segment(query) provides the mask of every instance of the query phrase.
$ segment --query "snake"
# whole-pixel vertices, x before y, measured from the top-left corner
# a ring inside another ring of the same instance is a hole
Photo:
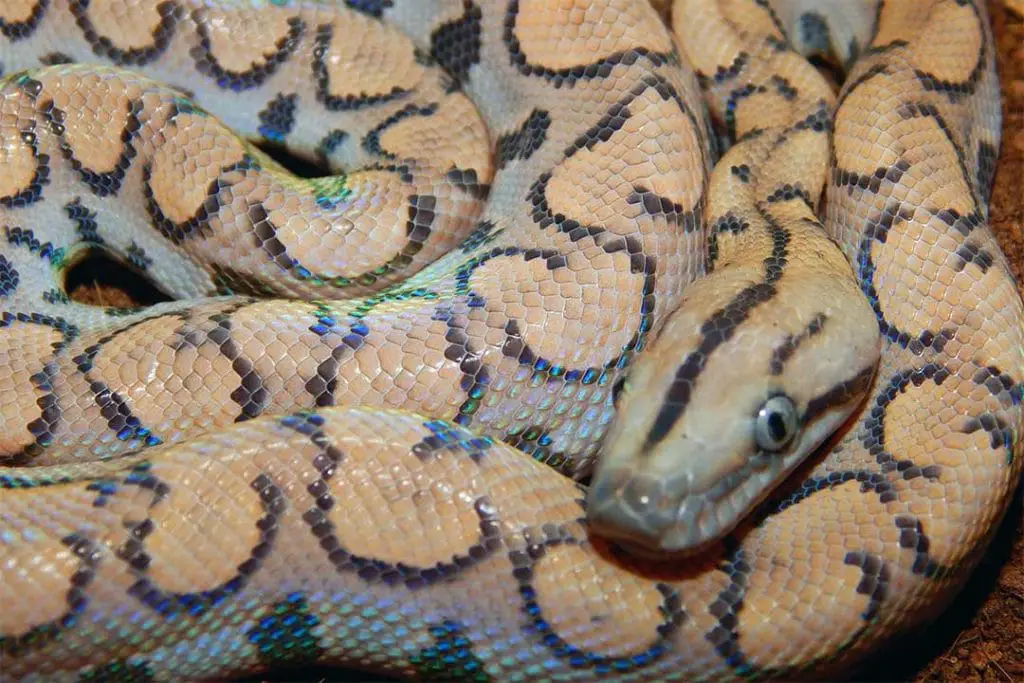
[[[850,675],[876,652],[942,611],[973,570],[1008,506],[1024,460],[1024,315],[1019,289],[988,226],[988,199],[999,146],[999,92],[988,12],[981,0],[675,0],[669,22],[640,0],[7,0],[0,8],[0,564],[0,679],[7,681],[219,680],[326,665],[410,680],[787,680]],[[67,273],[97,251],[144,276],[172,300],[136,307],[93,306],[70,298]]]

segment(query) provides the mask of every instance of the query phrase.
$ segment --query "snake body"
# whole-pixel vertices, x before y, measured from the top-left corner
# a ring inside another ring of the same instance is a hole
[[[741,0],[677,0],[673,36],[647,3],[613,0],[409,1],[13,0],[0,7],[0,371],[0,588],[1,680],[216,680],[282,666],[337,665],[403,677],[460,680],[712,680],[835,675],[942,608],[971,570],[1006,509],[1024,459],[1024,313],[1016,285],[986,224],[988,192],[999,142],[998,85],[985,6],[968,0],[868,3]],[[178,300],[137,309],[96,308],[68,300],[63,275],[93,248],[122,259]],[[261,139],[335,171],[327,178],[297,179],[253,143]],[[800,54],[831,54],[850,67],[840,94]]]

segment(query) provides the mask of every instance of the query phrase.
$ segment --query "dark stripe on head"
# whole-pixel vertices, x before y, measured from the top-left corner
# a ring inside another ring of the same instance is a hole
[[[755,307],[772,299],[777,293],[776,283],[781,276],[786,263],[790,234],[764,214],[772,240],[772,250],[770,255],[764,259],[766,274],[763,282],[743,288],[727,305],[713,313],[701,327],[701,341],[677,369],[675,376],[645,441],[643,452],[648,452],[663,440],[685,411],[691,399],[693,388],[713,351],[729,340]]]
[[[770,363],[770,371],[773,376],[781,375],[787,362],[792,356],[803,341],[820,333],[828,317],[824,314],[819,312],[811,321],[803,331],[796,335],[789,335],[785,341],[773,351]]]
[[[875,373],[875,364],[873,363],[859,371],[859,372],[850,379],[840,382],[816,397],[810,400],[804,415],[804,422],[809,421],[829,409],[847,402],[854,396],[867,390],[870,385]]]

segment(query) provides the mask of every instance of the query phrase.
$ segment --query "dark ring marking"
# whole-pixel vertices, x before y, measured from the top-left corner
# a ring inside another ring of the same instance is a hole
[[[120,66],[143,66],[161,57],[173,39],[177,23],[182,14],[176,3],[171,0],[167,0],[155,6],[161,20],[152,35],[152,44],[146,47],[124,50],[115,46],[108,37],[98,35],[96,29],[88,15],[91,0],[70,0],[69,8],[85,38],[96,55],[101,58],[106,58]]]
[[[628,364],[632,352],[648,329],[644,322],[653,315],[644,307],[640,328],[629,343],[624,347],[623,352],[600,367],[590,367],[582,370],[565,368],[537,355],[522,338],[518,323],[512,320],[508,321],[505,328],[506,338],[502,345],[502,354],[534,369],[534,378],[559,379],[566,383],[579,382],[584,385],[596,384],[600,387],[610,383],[616,370],[620,370]],[[460,266],[455,275],[455,295],[466,297],[466,305],[471,308],[484,306],[485,301],[471,289],[470,282],[473,272],[488,261],[501,257],[520,257],[525,261],[543,258],[548,269],[553,270],[566,267],[566,256],[557,250],[516,247],[511,246],[493,248],[472,258]],[[611,252],[624,248],[631,248],[624,239],[612,243],[604,251]],[[653,272],[650,276],[650,288],[644,287],[644,297],[653,300]]]
[[[78,235],[80,241],[88,245],[101,246],[106,242],[98,233],[97,214],[81,203],[80,197],[75,197],[72,201],[64,205],[64,210],[71,222],[75,224],[75,231]]]
[[[322,337],[332,334],[339,335],[344,334],[341,345],[334,348],[330,357],[318,365],[317,374],[306,382],[305,389],[314,399],[317,406],[334,406],[334,394],[337,384],[337,372],[341,361],[349,349],[353,352],[361,347],[370,331],[363,319],[373,311],[376,306],[389,301],[415,299],[436,300],[439,296],[436,292],[423,288],[391,290],[360,300],[348,316],[348,333],[343,333],[338,329],[339,324],[332,316],[328,307],[319,303],[314,305],[314,316],[317,322],[309,327],[310,331]]]
[[[460,457],[468,457],[475,463],[479,464],[494,443],[493,439],[488,436],[478,436],[458,426],[449,423],[443,420],[430,420],[422,425],[432,433],[412,446],[411,453],[424,462],[441,457],[443,453]]]
[[[955,254],[958,260],[954,268],[958,271],[962,271],[969,265],[974,265],[984,274],[991,268],[994,263],[994,258],[991,252],[971,242],[966,242],[957,248]]]
[[[323,137],[317,145],[315,154],[319,163],[326,167],[330,166],[329,161],[330,157],[346,140],[349,136],[348,132],[338,129],[333,129]]]
[[[653,315],[645,310],[642,316],[641,328],[620,354],[602,366],[579,369],[566,368],[536,354],[522,337],[518,322],[507,319],[505,327],[506,336],[501,348],[502,355],[532,369],[532,375],[528,382],[558,380],[566,384],[578,383],[583,386],[596,385],[601,388],[608,387],[623,368],[627,366],[636,347],[646,332],[645,320]],[[470,282],[473,272],[484,263],[499,257],[521,257],[525,262],[543,258],[548,269],[553,270],[566,267],[566,256],[557,250],[499,246],[473,257],[461,265],[455,275],[455,295],[463,298],[468,308],[484,307],[486,301],[471,289]],[[453,421],[461,425],[469,425],[486,388],[481,379],[489,380],[490,374],[487,366],[480,366],[470,385],[467,380],[463,385],[468,394]],[[572,472],[563,468],[573,463],[548,447],[552,444],[549,436],[541,440],[541,433],[537,434],[538,443],[543,446],[542,452],[521,447],[522,438],[519,432],[508,432],[505,441],[570,476]],[[435,311],[434,319],[448,321],[452,315],[451,307],[442,305]],[[624,239],[613,243],[614,247],[605,249],[607,253],[624,247]],[[644,290],[644,296],[653,298],[653,273],[651,287]]]
[[[518,589],[526,622],[523,627],[524,632],[544,646],[554,656],[576,670],[591,670],[599,674],[636,672],[654,664],[672,649],[670,640],[686,618],[678,591],[664,582],[655,585],[663,598],[659,610],[663,621],[656,627],[652,643],[642,653],[626,656],[603,656],[571,645],[560,635],[546,618],[533,582],[536,567],[552,547],[584,545],[585,540],[576,539],[565,526],[548,523],[541,527],[526,529],[525,534],[528,545],[525,550],[512,550],[507,554],[512,567],[512,576],[518,585]]]
[[[445,178],[451,183],[470,196],[480,201],[485,200],[489,194],[490,188],[489,184],[480,182],[475,169],[462,169],[454,166],[447,171]]]
[[[370,330],[361,320],[354,319],[349,322],[348,332],[342,337],[342,341],[332,349],[331,356],[319,363],[316,374],[305,382],[304,389],[313,397],[316,407],[335,406],[335,393],[338,381],[338,371],[343,359],[361,348]],[[337,323],[329,316],[321,316],[311,330],[323,337],[329,334],[342,334],[337,329]]]
[[[730,537],[726,541],[726,553],[716,570],[729,576],[729,584],[721,590],[708,607],[708,612],[717,619],[718,623],[705,634],[705,639],[713,645],[715,650],[728,667],[740,675],[750,675],[756,670],[748,660],[739,643],[739,617],[742,610],[751,568],[746,558],[746,551]]]
[[[316,84],[316,99],[329,111],[351,111],[393,101],[408,95],[411,91],[394,85],[390,93],[370,95],[363,94],[338,96],[330,94],[330,81],[325,61],[325,57],[333,37],[333,24],[321,24],[317,29],[313,53],[312,66],[313,74]]]
[[[785,27],[774,10],[769,3],[769,0],[755,0],[756,4],[764,9],[768,14],[775,28],[788,45],[790,41]]]
[[[496,145],[496,165],[499,170],[516,160],[527,160],[538,150],[542,147],[546,139],[547,133],[552,121],[550,114],[547,110],[534,108],[518,129],[502,135],[498,138]]]
[[[950,375],[949,371],[933,362],[920,367],[902,370],[890,376],[884,388],[876,390],[873,405],[862,419],[863,432],[860,438],[863,446],[881,467],[881,473],[898,473],[905,481],[923,476],[929,479],[938,479],[941,475],[941,466],[935,465],[919,467],[910,459],[898,459],[887,450],[884,419],[889,405],[912,384],[917,387],[929,380],[939,387]],[[883,494],[881,499],[883,503],[895,499],[895,494]]]
[[[18,271],[12,263],[2,254],[0,254],[0,299],[8,297],[16,292],[20,282],[20,276]]]
[[[780,498],[772,499],[763,504],[755,514],[759,526],[768,518],[804,501],[816,494],[850,482],[859,482],[861,493],[873,493],[878,496],[880,502],[884,503],[897,499],[887,474],[865,470],[843,470],[829,473],[825,476],[814,476],[804,479],[797,488]],[[914,551],[915,556],[911,571],[928,579],[939,579],[947,577],[952,569],[939,563],[929,555],[930,542],[919,519],[911,515],[896,515],[892,521],[900,533],[898,544],[902,550]],[[860,566],[864,559],[864,553],[848,553],[844,562]],[[872,595],[878,599],[868,608],[877,611],[884,595]],[[861,615],[868,621],[872,616]]]
[[[787,129],[787,133],[797,131],[810,130],[821,133],[832,131],[832,118],[829,106],[824,100],[820,100],[816,110],[791,126]]]
[[[393,0],[344,0],[347,7],[364,14],[378,19],[382,18],[384,11],[393,7]]]
[[[482,11],[472,0],[463,0],[463,15],[456,20],[442,24],[431,33],[430,40],[430,57],[445,70],[453,81],[444,88],[450,93],[460,89],[468,79],[470,69],[480,61]]]
[[[919,468],[911,459],[898,460],[885,449],[884,418],[888,405],[910,385],[919,386],[927,380],[939,386],[950,377],[950,372],[942,366],[935,363],[929,363],[917,368],[908,368],[893,374],[884,389],[876,392],[874,405],[862,422],[864,430],[861,440],[863,445],[882,467],[882,473],[897,472],[906,480],[922,476],[933,479],[941,477],[941,468],[938,464]],[[964,427],[958,431],[969,435],[981,429],[990,435],[990,447],[994,449],[1004,448],[1008,449],[1008,458],[1012,458],[1012,431],[1004,419],[987,411],[981,414],[969,416]],[[1011,406],[1019,404],[1020,400],[1015,391],[1013,378],[994,367],[979,368],[971,380],[974,384],[985,387],[993,397],[998,398],[1005,394]]]
[[[962,178],[966,186],[971,189],[972,197],[977,205],[981,205],[982,197],[978,194],[979,190],[973,180],[967,161],[966,154],[961,145],[956,142],[952,129],[947,123],[945,119],[934,105],[924,102],[906,102],[898,106],[897,111],[903,119],[918,118],[931,118],[940,129],[955,152]]]
[[[814,209],[811,198],[806,189],[804,189],[800,183],[793,184],[787,183],[775,189],[771,194],[764,198],[767,203],[774,203],[785,202],[795,200],[801,200],[813,213]]]
[[[654,322],[656,271],[656,258],[644,254],[642,242],[634,236],[623,237],[614,235],[601,226],[585,225],[562,214],[553,212],[548,204],[546,193],[547,185],[553,175],[547,171],[535,181],[526,199],[532,206],[531,218],[542,231],[552,225],[573,242],[586,238],[591,239],[608,254],[624,250],[630,255],[630,273],[643,275],[641,315],[637,331],[618,357],[605,364],[605,369],[622,369],[628,366],[636,349],[641,346]],[[583,149],[592,150],[598,143],[607,141],[633,115],[629,105],[651,88],[665,101],[672,101],[690,120],[696,131],[702,130],[693,114],[685,105],[672,85],[656,74],[645,77],[607,111],[598,122],[575,140],[564,152],[564,161]],[[661,215],[687,232],[695,229],[702,224],[702,203],[692,211],[685,211],[676,203],[652,194],[645,188],[635,185],[633,194],[627,200],[641,205],[648,215]],[[590,368],[580,374],[577,370],[572,378],[566,373],[565,380],[609,378],[605,372],[596,368]],[[534,363],[537,370],[553,369],[548,361],[535,358],[531,352],[525,361],[520,355],[520,362]],[[498,253],[477,257],[487,260]],[[564,255],[559,264],[564,267]]]
[[[153,259],[147,255],[144,249],[133,240],[127,248],[126,253],[126,257],[129,264],[137,269],[141,272],[145,272],[153,263]]]
[[[709,76],[701,72],[697,72],[698,82],[703,91],[716,85],[720,85],[739,76],[750,60],[750,54],[744,51],[739,51],[728,67],[718,66],[714,74]]]
[[[203,18],[204,10],[196,9],[192,15],[199,38],[199,45],[193,47],[190,53],[199,72],[212,79],[219,88],[239,92],[259,87],[270,77],[291,57],[300,44],[305,28],[304,22],[297,17],[290,17],[287,21],[289,27],[287,34],[278,40],[272,53],[264,56],[264,63],[258,66],[253,64],[248,70],[240,71],[225,69],[212,52],[209,31]]]
[[[416,255],[420,252],[432,233],[437,200],[434,195],[409,195],[408,217],[406,223],[406,241],[397,254],[386,262],[368,271],[351,277],[326,275],[312,272],[284,253],[284,247],[276,238],[276,228],[265,218],[258,224],[257,245],[265,250],[284,270],[290,270],[297,279],[329,284],[341,290],[356,285],[369,287],[384,277],[400,272],[411,265]],[[368,169],[398,173],[403,182],[411,183],[412,178],[405,166],[375,166]],[[333,208],[327,200],[317,200],[322,208]]]
[[[223,176],[234,173],[260,170],[259,165],[247,154],[241,161],[222,167],[218,175],[208,184],[205,201],[196,210],[192,217],[180,222],[174,222],[166,216],[156,200],[150,183],[152,175],[152,163],[147,161],[142,170],[143,190],[146,210],[152,224],[164,238],[178,246],[188,239],[200,236],[209,236],[211,232],[209,220],[219,212],[226,197],[224,196],[234,183],[224,181]]]
[[[878,76],[891,74],[885,64],[875,64],[868,68],[866,71],[855,78],[845,83],[836,101],[834,111],[840,111],[847,98],[860,86]],[[833,150],[832,159],[836,158],[833,138]]]
[[[446,312],[445,307],[439,306],[432,317],[435,320],[444,320],[447,327],[445,339],[448,344],[444,351],[445,359],[457,364],[463,376],[460,381],[460,387],[467,395],[466,400],[461,404],[453,421],[462,426],[468,426],[477,410],[490,383],[490,371],[483,363],[482,358],[484,351],[471,348],[470,339],[466,331],[468,320],[463,316],[459,316]]]
[[[396,156],[381,147],[380,138],[389,128],[406,119],[415,116],[429,117],[435,114],[439,108],[437,103],[431,103],[425,106],[420,106],[410,103],[384,119],[365,135],[362,141],[362,147],[368,154],[390,160],[397,160]]]
[[[885,244],[890,229],[900,221],[908,221],[914,217],[913,210],[896,201],[889,201],[881,216],[870,218],[867,226],[863,229],[862,236],[855,260],[855,272],[862,291],[868,300],[877,318],[881,334],[890,341],[919,355],[930,349],[941,352],[947,342],[955,337],[956,332],[955,328],[944,328],[936,332],[926,330],[917,336],[913,336],[889,323],[881,307],[881,301],[874,283],[876,268],[871,252],[873,243]],[[960,216],[952,211],[945,211],[935,215],[951,225],[959,225]],[[970,217],[966,217],[967,225],[970,225]]]
[[[720,233],[727,232],[733,235],[738,235],[748,230],[750,226],[749,222],[740,218],[730,211],[723,216],[717,219],[711,227],[710,232],[708,246],[708,273],[712,272],[716,261],[719,255],[718,237]]]
[[[287,94],[279,93],[258,114],[260,124],[258,128],[259,134],[266,140],[276,143],[282,143],[291,132],[295,124],[295,116],[298,105],[298,95],[294,93]]]
[[[880,166],[870,175],[861,174],[843,169],[837,166],[832,169],[832,181],[834,186],[847,188],[848,193],[852,194],[855,188],[868,191],[874,194],[879,194],[884,181],[896,185],[905,173],[910,170],[911,164],[901,157],[892,165],[888,167]]]
[[[53,380],[59,373],[58,366],[52,361],[46,361],[40,371],[32,374],[30,380],[40,394],[36,401],[41,414],[25,427],[34,438],[33,442],[17,453],[4,460],[12,466],[29,465],[54,439],[56,430],[62,419],[62,412],[53,389]],[[80,335],[79,329],[62,318],[35,313],[12,313],[5,310],[0,316],[0,329],[7,328],[16,323],[41,325],[53,329],[61,334],[61,340],[51,343],[51,348],[54,355],[58,354]]]
[[[728,139],[739,141],[743,139],[737,140],[736,135],[736,110],[740,102],[745,99],[756,94],[767,92],[767,87],[763,85],[756,85],[751,82],[741,87],[735,89],[730,92],[726,102],[725,121]]]
[[[533,424],[523,427],[514,427],[508,430],[502,438],[503,442],[515,448],[529,457],[558,471],[563,472],[567,466],[572,466],[571,459],[567,458],[564,451],[558,450],[553,446],[554,440],[551,435],[552,429],[550,423],[557,421],[552,419],[548,424]],[[614,397],[615,388],[622,380],[621,376],[612,387],[612,393]]]
[[[622,65],[630,66],[641,60],[646,60],[654,67],[678,63],[678,56],[674,49],[669,52],[659,52],[641,47],[620,51],[591,63],[556,69],[529,62],[516,35],[516,24],[519,11],[519,0],[509,0],[504,22],[503,41],[508,52],[511,64],[523,75],[529,77],[540,77],[551,83],[556,89],[564,85],[571,88],[579,81],[608,77],[615,66]]]
[[[306,488],[315,504],[303,513],[302,518],[338,573],[356,573],[360,579],[369,583],[380,582],[390,586],[400,584],[412,591],[450,578],[465,569],[488,557],[501,547],[501,526],[495,511],[486,496],[477,499],[474,508],[480,520],[480,537],[464,554],[456,555],[448,562],[439,562],[431,567],[418,567],[400,563],[390,563],[374,558],[355,555],[344,548],[333,523],[324,514],[333,507],[335,501],[326,484],[335,473],[344,456],[330,441],[322,429],[325,421],[322,415],[305,412],[283,418],[279,423],[306,436],[320,450],[313,462],[321,477]],[[409,453],[416,457],[422,457],[422,453]]]
[[[41,65],[46,66],[74,63],[74,59],[65,53],[57,51],[53,51],[40,56],[39,61]]]
[[[473,231],[459,244],[458,249],[464,254],[472,253],[478,249],[491,243],[504,232],[504,228],[497,228],[494,222],[490,220],[481,220],[476,225]]]
[[[150,517],[137,522],[124,521],[129,536],[116,552],[118,558],[123,561],[136,580],[127,593],[166,619],[180,615],[198,617],[242,590],[250,578],[260,567],[273,548],[277,532],[277,522],[287,505],[283,494],[268,475],[261,473],[249,485],[260,497],[263,516],[255,523],[260,532],[259,542],[250,550],[248,558],[238,565],[236,575],[212,589],[187,593],[167,592],[156,586],[147,574],[151,558],[145,550],[145,539],[157,528]],[[124,480],[124,484],[137,486],[151,491],[153,495],[149,508],[153,508],[162,501],[170,490],[169,486],[150,473],[147,465],[135,470]]]
[[[889,593],[889,582],[891,578],[891,571],[886,562],[880,555],[863,551],[853,551],[846,554],[843,561],[846,565],[856,566],[861,569],[862,577],[856,588],[856,593],[868,596],[868,603],[865,609],[861,614],[862,619],[867,622],[875,619]]]
[[[730,170],[731,174],[737,177],[742,183],[749,183],[751,178],[749,165],[744,164],[730,166]]]
[[[33,35],[44,16],[49,6],[49,0],[39,0],[33,7],[28,17],[22,21],[9,22],[0,17],[0,32],[13,43],[22,40],[29,38]]]
[[[979,140],[977,145],[976,156],[977,163],[976,172],[977,186],[984,204],[988,205],[991,195],[998,154],[997,148],[987,141]]]
[[[92,582],[99,567],[102,556],[101,545],[78,533],[72,533],[61,539],[61,543],[69,549],[78,559],[78,567],[69,579],[69,587],[65,594],[67,609],[63,615],[51,621],[33,627],[23,634],[15,636],[0,635],[0,653],[5,657],[20,658],[40,649],[60,638],[62,633],[75,626],[88,604],[86,590]]]
[[[136,442],[130,447],[141,446],[148,447],[158,445],[164,441],[148,428],[132,413],[127,400],[116,391],[112,391],[104,382],[92,379],[90,375],[97,357],[105,345],[144,323],[169,314],[162,313],[135,320],[102,337],[71,359],[77,370],[88,384],[96,404],[110,429],[120,442]],[[171,315],[183,319],[186,313],[182,311]]]
[[[220,354],[232,363],[232,370],[239,376],[239,386],[230,393],[230,398],[240,406],[241,411],[234,421],[241,422],[257,417],[261,414],[269,399],[269,394],[251,359],[243,355],[231,335],[232,325],[231,316],[248,304],[240,304],[211,315],[208,320],[217,325],[205,334],[205,339],[216,346]],[[180,341],[172,347],[176,352],[188,344],[197,348],[204,341],[183,330],[180,333]]]

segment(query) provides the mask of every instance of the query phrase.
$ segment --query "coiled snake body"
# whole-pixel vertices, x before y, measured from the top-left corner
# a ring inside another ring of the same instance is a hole
[[[998,146],[998,87],[985,6],[966,0],[813,3],[796,0],[677,0],[672,15],[678,43],[648,4],[626,0],[221,1],[193,0],[12,0],[0,9],[0,347],[0,603],[2,680],[169,680],[222,678],[287,665],[331,664],[410,677],[466,680],[725,679],[834,675],[942,607],[970,571],[1006,508],[1024,458],[1024,317],[1019,293],[986,223],[988,191]],[[96,308],[68,300],[63,274],[91,249],[103,249],[148,276],[177,301],[136,309]],[[300,180],[222,124],[333,169],[338,175]],[[839,97],[797,51],[853,62]]]

